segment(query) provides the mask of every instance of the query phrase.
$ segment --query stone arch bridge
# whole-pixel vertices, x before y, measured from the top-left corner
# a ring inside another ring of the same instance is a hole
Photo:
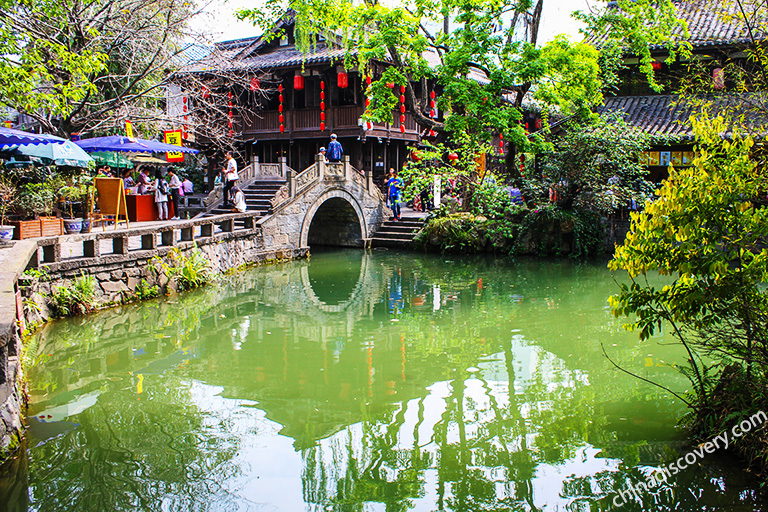
[[[300,173],[296,173],[284,164],[266,164],[256,165],[262,172],[253,177],[255,181],[285,179],[285,184],[277,192],[271,202],[271,211],[256,223],[260,226],[265,248],[276,251],[301,249],[316,245],[361,247],[392,213],[386,205],[385,197],[373,183],[370,171],[364,174],[350,165],[346,155],[341,163],[326,163],[319,156],[315,163]]]

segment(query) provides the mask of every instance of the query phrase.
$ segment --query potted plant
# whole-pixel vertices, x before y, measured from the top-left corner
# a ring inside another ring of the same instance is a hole
[[[67,210],[68,217],[63,220],[65,229],[67,233],[79,233],[82,229],[82,222],[83,220],[81,216],[76,216],[75,213],[80,214],[82,209],[82,202],[87,194],[87,190],[84,184],[78,183],[73,180],[73,182],[61,188],[60,193],[64,200],[65,209]]]
[[[52,215],[57,196],[56,192],[50,183],[24,184],[19,197],[19,208],[26,217],[36,219],[15,221],[12,224],[17,227],[14,235],[15,239],[20,239],[44,236],[62,235],[63,227],[61,219],[48,217]]]
[[[13,239],[14,226],[8,224],[6,216],[9,209],[15,206],[18,200],[18,190],[16,186],[11,180],[4,176],[0,177],[0,240],[5,241]]]

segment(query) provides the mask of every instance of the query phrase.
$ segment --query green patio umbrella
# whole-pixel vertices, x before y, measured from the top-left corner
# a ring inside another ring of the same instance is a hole
[[[134,164],[130,160],[117,152],[103,151],[92,152],[91,155],[96,161],[97,166],[102,166],[107,165],[108,167],[134,169]]]

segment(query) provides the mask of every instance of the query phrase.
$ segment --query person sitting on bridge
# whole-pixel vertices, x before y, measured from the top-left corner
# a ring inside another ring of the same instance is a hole
[[[247,206],[244,194],[242,190],[238,186],[233,186],[231,192],[232,192],[233,212],[243,213],[247,210]]]

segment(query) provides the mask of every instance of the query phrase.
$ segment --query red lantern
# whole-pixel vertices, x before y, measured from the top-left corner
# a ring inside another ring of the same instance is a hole
[[[284,97],[281,93],[279,96],[279,101],[281,104],[284,100]]]
[[[280,133],[284,133],[284,125],[281,124],[279,128]]]
[[[436,96],[436,94],[434,90],[430,92],[430,96],[432,100],[434,100]]]
[[[500,139],[503,139],[503,133],[500,133],[499,136]]]
[[[403,124],[405,121],[405,115],[403,114],[401,114],[400,119],[401,124]]]
[[[401,123],[400,128],[401,133],[405,133],[405,127],[403,123],[402,125]]]
[[[339,72],[337,75],[337,79],[338,87],[343,89],[348,87],[348,76],[346,72]]]
[[[435,108],[436,104],[434,100],[430,100],[430,108],[433,109]]]
[[[320,99],[323,100],[325,99],[325,95],[324,91],[321,91],[320,95]]]
[[[320,104],[320,109],[323,110],[325,109],[325,104],[322,100]]]
[[[281,103],[278,107],[278,111],[282,113],[283,111],[283,106]]]
[[[372,80],[370,76],[366,76],[366,84],[369,85],[370,85]]]
[[[188,108],[186,104],[184,105],[183,106],[183,112],[187,112],[188,110]]]
[[[320,126],[320,131],[324,131],[325,129],[325,123],[321,121]]]
[[[421,157],[418,151],[413,150],[411,153],[411,157],[413,161],[419,162],[421,159]]]
[[[432,129],[430,129],[429,134],[430,137],[434,137],[436,136],[436,132]]]
[[[232,119],[229,119],[228,123],[228,127],[231,129],[233,126],[233,124]]]
[[[321,81],[320,83],[320,87],[321,91],[324,90],[325,86],[324,81]]]
[[[406,89],[406,88],[403,84],[402,86],[401,84],[400,89],[401,94],[405,94],[404,93]]]
[[[388,88],[393,89],[395,85],[394,83],[390,82],[389,82],[386,84]]]
[[[403,103],[405,102],[405,97],[406,96],[402,95],[400,97],[400,102]]]
[[[455,152],[452,152],[448,155],[449,161],[450,159],[453,164],[459,158],[458,154]]]
[[[281,84],[279,84],[278,90],[281,94],[282,93],[284,89],[283,90],[283,85]]]
[[[228,106],[230,109],[233,105],[233,102],[231,101],[228,102]]]
[[[370,105],[370,99],[366,97],[365,101],[365,105],[367,109]]]
[[[436,117],[436,114],[434,109],[431,109],[430,112],[430,117],[432,118]]]
[[[233,131],[231,128],[228,132],[229,137],[233,137]]]
[[[542,120],[540,119],[536,119],[535,124],[535,128],[538,129],[536,130],[541,129],[542,125]]]
[[[207,86],[202,86],[202,95],[203,99],[207,99],[210,98],[210,91]]]
[[[181,98],[183,99],[182,100],[185,105],[188,102],[188,98],[185,96]]]
[[[284,116],[285,115],[281,114],[279,116],[279,121],[281,124],[284,123]]]
[[[298,75],[298,74],[294,76],[294,89],[297,90],[303,90],[304,88],[304,77],[301,75]]]
[[[231,110],[229,110],[228,115],[229,118],[232,118],[233,116],[233,114]]]
[[[654,71],[658,71],[661,69],[662,65],[662,63],[657,61],[651,62],[652,68]]]
[[[320,115],[320,117],[321,121],[325,121],[325,112],[321,112]]]
[[[404,113],[405,111],[405,105],[403,104],[401,104],[400,109],[401,113]]]
[[[253,77],[250,82],[250,90],[252,91],[256,91],[260,89],[260,82],[258,78],[254,77]]]
[[[227,99],[232,99],[233,95],[231,91],[229,91],[227,97],[229,98]]]
[[[373,126],[372,127],[372,122],[368,121],[367,124],[367,130],[371,130]]]

